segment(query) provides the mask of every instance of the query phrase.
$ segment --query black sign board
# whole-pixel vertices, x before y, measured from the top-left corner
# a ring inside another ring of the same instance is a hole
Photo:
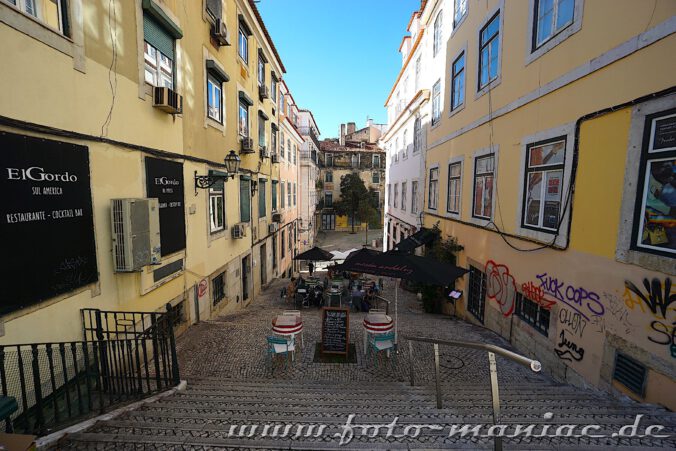
[[[349,345],[349,308],[344,308],[324,307],[322,310],[322,353],[341,354],[348,355]]]
[[[676,115],[672,115],[654,120],[654,130],[653,141],[651,150],[656,151],[672,149],[676,148]]]
[[[64,142],[0,132],[0,191],[3,197],[0,207],[0,237],[3,257],[0,261],[0,272],[2,279],[0,286],[0,315],[26,307],[92,283],[98,280],[90,182],[88,147]]]
[[[167,160],[145,157],[147,193],[148,198],[157,198],[159,205],[160,238],[161,246],[161,255],[165,256],[184,249],[186,244],[185,225],[183,164]]]

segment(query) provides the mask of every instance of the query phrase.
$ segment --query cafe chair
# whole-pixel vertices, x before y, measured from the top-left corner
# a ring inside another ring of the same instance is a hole
[[[390,356],[389,355],[390,350],[394,350],[394,332],[390,332],[383,334],[370,334],[368,342],[368,350],[374,353],[375,360],[375,364],[376,368],[378,367],[379,353],[385,351],[386,356]]]
[[[293,338],[289,339],[273,336],[267,336],[267,356],[270,361],[270,366],[272,369],[273,359],[276,355],[286,355],[285,368],[288,367],[289,360],[293,361],[295,356],[295,342]]]

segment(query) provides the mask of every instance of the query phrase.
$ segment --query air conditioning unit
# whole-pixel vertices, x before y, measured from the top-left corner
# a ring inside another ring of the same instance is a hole
[[[258,240],[258,237],[257,226],[253,226],[251,227],[252,231],[252,237],[254,241]]]
[[[272,223],[268,225],[269,234],[270,233],[274,233],[278,231],[278,224],[276,223]]]
[[[246,137],[241,139],[241,152],[244,153],[251,153],[255,152],[254,147],[253,139]]]
[[[246,236],[246,223],[237,223],[239,224],[234,224],[232,228],[232,237],[236,239],[238,239],[242,238]]]
[[[165,112],[172,114],[178,114],[182,113],[183,101],[183,97],[171,89],[166,87],[154,87],[153,106]]]
[[[261,100],[269,98],[269,90],[267,86],[263,84],[259,86],[259,96]]]
[[[279,155],[275,153],[274,152],[271,156],[271,162],[274,163],[279,163]]]
[[[115,272],[127,272],[140,271],[144,266],[161,263],[160,231],[159,226],[159,208],[157,199],[111,199],[111,216],[114,268]]]
[[[221,19],[217,19],[212,29],[212,36],[217,42],[221,46],[227,46],[231,45],[229,41],[228,33],[226,25]]]
[[[272,214],[272,221],[276,223],[281,223],[283,219],[283,217],[281,213],[276,213]]]
[[[269,158],[269,154],[268,153],[267,148],[265,145],[261,145],[260,147],[259,145],[261,158]]]

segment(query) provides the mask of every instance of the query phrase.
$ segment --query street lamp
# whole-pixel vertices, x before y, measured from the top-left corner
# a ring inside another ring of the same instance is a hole
[[[216,174],[210,175],[198,175],[196,170],[194,173],[195,185],[195,197],[198,193],[198,188],[203,189],[207,189],[211,187],[219,181],[227,182],[228,178],[234,179],[235,175],[239,172],[241,161],[240,157],[236,154],[234,150],[230,150],[229,154],[225,157],[224,161],[226,169],[226,175],[220,175]]]
[[[421,211],[418,216],[417,221],[418,227],[419,225],[419,229],[422,229],[424,223],[423,214],[425,214]]]

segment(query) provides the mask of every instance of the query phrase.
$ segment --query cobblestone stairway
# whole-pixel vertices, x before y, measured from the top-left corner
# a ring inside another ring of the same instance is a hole
[[[434,386],[428,384],[414,387],[402,382],[336,382],[263,379],[242,381],[213,378],[191,378],[186,390],[145,405],[111,420],[98,423],[88,430],[65,437],[58,446],[62,449],[225,449],[252,448],[277,449],[491,449],[493,438],[450,433],[454,425],[484,426],[479,433],[484,436],[492,423],[490,388],[485,384],[470,386],[442,385],[444,409],[437,409]],[[676,415],[655,406],[632,403],[544,380],[501,385],[502,423],[508,425],[504,435],[514,435],[515,424],[533,425],[532,435],[542,435],[544,425],[550,425],[547,434],[553,434],[560,425],[575,425],[575,429],[567,428],[564,433],[580,434],[585,425],[600,425],[599,429],[590,429],[589,434],[604,434],[605,438],[577,437],[504,437],[505,449],[613,449],[624,447],[639,449],[652,447],[676,449]],[[663,425],[665,430],[653,430],[653,434],[670,434],[669,438],[640,437],[632,438],[610,437],[626,425],[634,424],[637,415],[641,415],[638,434],[644,434],[648,425]],[[372,428],[363,430],[362,425],[382,425],[377,435]],[[392,425],[389,438],[387,425]]]

